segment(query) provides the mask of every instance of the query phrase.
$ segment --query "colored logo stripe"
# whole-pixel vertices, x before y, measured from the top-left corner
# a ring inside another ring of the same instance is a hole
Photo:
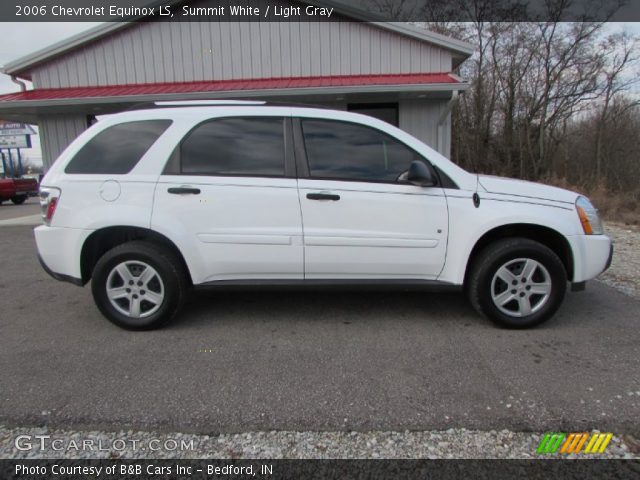
[[[581,450],[584,444],[589,437],[589,433],[571,433],[567,439],[564,443],[559,453],[564,453],[568,454],[575,453],[580,453]]]
[[[556,452],[560,446],[562,442],[567,435],[563,433],[547,433],[543,438],[536,452],[536,453],[541,454],[551,454]]]
[[[561,454],[580,454],[578,453],[590,454],[603,453],[613,437],[613,433],[594,433],[591,435],[587,432],[566,434],[561,432],[551,432],[544,435],[536,451],[537,454],[553,454],[557,452]],[[582,450],[586,442],[586,449]]]
[[[610,433],[603,433],[601,434],[594,434],[588,444],[585,450],[585,453],[603,453],[605,450],[613,435]]]

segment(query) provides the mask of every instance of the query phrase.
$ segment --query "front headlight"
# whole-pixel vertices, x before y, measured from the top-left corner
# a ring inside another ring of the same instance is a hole
[[[603,234],[603,227],[597,210],[586,197],[580,196],[576,201],[575,205],[584,233],[588,235],[596,235]]]

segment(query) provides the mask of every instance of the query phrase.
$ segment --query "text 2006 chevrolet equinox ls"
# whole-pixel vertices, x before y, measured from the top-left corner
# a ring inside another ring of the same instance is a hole
[[[533,183],[468,173],[410,135],[386,123],[367,116],[332,110],[258,105],[177,106],[127,112],[105,118],[83,133],[62,153],[43,180],[40,197],[45,224],[34,229],[42,266],[56,278],[84,286],[90,279],[95,303],[107,319],[126,329],[146,329],[160,326],[177,314],[190,286],[302,284],[311,286],[361,284],[464,287],[473,306],[503,327],[531,327],[551,317],[561,304],[569,281],[578,289],[609,266],[613,245],[604,232],[597,212],[588,199],[573,192]]]

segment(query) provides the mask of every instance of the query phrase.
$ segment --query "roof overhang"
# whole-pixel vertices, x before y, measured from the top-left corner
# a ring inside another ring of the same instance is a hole
[[[453,74],[427,74],[315,77],[215,81],[165,84],[149,84],[53,89],[41,89],[12,93],[0,96],[0,118],[33,122],[41,115],[73,113],[100,114],[120,111],[136,104],[159,101],[217,99],[239,99],[264,98],[308,102],[328,100],[334,101],[342,97],[357,98],[364,100],[382,96],[396,98],[410,97],[435,98],[450,98],[451,92],[467,90],[469,84]]]
[[[322,93],[350,93],[354,92],[369,93],[396,91],[448,91],[465,89],[467,84],[454,73],[435,73],[384,74],[368,75],[347,75],[273,78],[237,79],[204,81],[90,86],[28,90],[0,95],[0,108],[9,104],[46,106],[51,105],[80,103],[90,101],[96,103],[108,103],[125,99],[166,97],[179,98],[190,98],[214,93],[221,98],[233,96],[270,96],[274,94],[299,95]]]
[[[121,103],[136,103],[152,101],[177,100],[186,100],[239,98],[276,97],[302,96],[309,95],[336,95],[357,93],[361,94],[384,93],[459,91],[467,89],[469,85],[465,83],[450,83],[448,84],[411,85],[382,85],[360,86],[310,87],[283,89],[238,90],[203,92],[152,94],[126,95],[106,97],[82,97],[59,99],[59,98],[28,100],[20,100],[0,101],[0,113],[9,108],[50,107],[66,105],[75,105]]]

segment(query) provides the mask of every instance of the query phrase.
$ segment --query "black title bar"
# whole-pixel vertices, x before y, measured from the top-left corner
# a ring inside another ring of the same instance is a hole
[[[298,21],[383,21],[438,22],[499,21],[510,22],[549,21],[620,21],[627,22],[640,21],[640,1],[634,0],[408,0],[314,0],[307,3],[296,0],[155,0],[3,0],[0,4],[0,20],[4,22],[67,22],[176,21],[184,22],[195,21],[273,21],[277,22]]]
[[[640,460],[429,460],[194,460],[0,460],[0,478],[20,480],[83,480],[90,479],[113,480],[139,480],[144,479],[167,480],[196,479],[322,479],[414,479],[486,479],[497,480],[517,478],[542,479],[630,478],[635,478],[640,470]]]

